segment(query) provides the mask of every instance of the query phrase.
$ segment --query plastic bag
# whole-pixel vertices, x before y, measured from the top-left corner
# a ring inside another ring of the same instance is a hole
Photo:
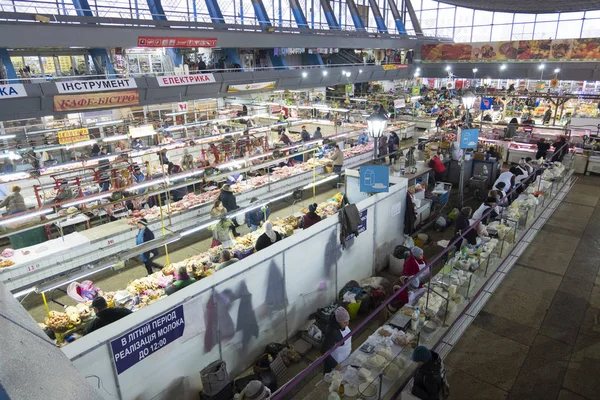
[[[356,303],[356,294],[350,292],[346,292],[343,296],[343,302],[346,303]]]
[[[410,249],[413,247],[414,247],[414,242],[412,238],[413,237],[407,236],[409,235],[404,235],[404,240],[403,245],[406,247]]]

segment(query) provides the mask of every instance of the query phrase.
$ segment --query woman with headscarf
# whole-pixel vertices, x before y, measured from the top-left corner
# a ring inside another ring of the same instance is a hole
[[[197,281],[189,275],[185,266],[181,266],[177,271],[176,280],[164,289],[167,295],[170,295],[183,288],[190,285]]]
[[[330,316],[321,348],[321,354],[325,354],[346,336],[350,333],[349,325],[350,317],[348,311],[342,307],[338,307]],[[324,373],[326,374],[335,369],[341,369],[340,364],[347,360],[352,351],[351,338],[348,338],[343,344],[333,351],[331,355],[326,358],[324,362]]]
[[[229,184],[226,184],[221,187],[221,190],[218,198],[221,202],[225,209],[229,212],[235,210],[239,208],[237,204],[236,198]]]
[[[261,235],[259,237],[256,242],[255,247],[256,251],[259,251],[270,246],[271,245],[281,240],[282,238],[281,234],[273,230],[273,224],[268,220],[264,225],[265,232]]]
[[[427,264],[423,254],[424,253],[422,249],[416,246],[411,249],[411,254],[406,260],[404,264],[403,269],[402,276],[406,276],[411,277],[416,275],[419,276],[416,281],[416,284],[413,280],[413,286],[418,287],[422,285],[423,278],[427,276],[427,272],[425,271],[421,273],[425,268]]]
[[[309,211],[305,215],[300,218],[299,224],[299,228],[306,229],[317,223],[321,221],[321,217],[317,214],[316,213],[317,207],[318,207],[316,203],[313,203],[308,206]]]
[[[248,383],[241,393],[235,395],[233,400],[265,400],[270,399],[271,395],[271,391],[259,380],[253,380]]]
[[[228,242],[232,242],[233,238],[232,233],[234,226],[233,222],[225,217],[221,217],[220,221],[216,224],[208,228],[212,231],[212,243],[211,247],[217,247]]]

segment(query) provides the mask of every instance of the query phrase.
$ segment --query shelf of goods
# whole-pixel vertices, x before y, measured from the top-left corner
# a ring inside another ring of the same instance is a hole
[[[412,361],[412,353],[416,346],[423,345],[438,352],[444,357],[479,311],[468,312],[475,307],[479,309],[483,306],[479,294],[485,286],[491,293],[516,260],[515,253],[521,253],[545,222],[544,214],[555,200],[565,195],[565,179],[571,172],[558,162],[553,169],[545,171],[541,179],[531,185],[505,210],[503,222],[492,222],[484,228],[489,236],[480,237],[476,246],[467,245],[453,253],[444,261],[444,256],[432,266],[432,271],[439,271],[431,278],[427,270],[420,274],[420,288],[408,291],[409,303],[404,305],[395,313],[343,362],[341,371],[334,371],[326,376],[304,399],[318,398],[332,391],[339,392],[339,387],[343,384],[344,393],[354,393],[363,398],[388,398],[412,378],[415,365]],[[407,385],[401,397],[410,392],[410,385]],[[537,221],[543,217],[541,226]]]
[[[576,172],[581,173],[582,163],[585,171],[586,156],[580,151],[583,146],[583,135],[590,136],[590,130],[582,128],[572,128],[568,130],[557,127],[533,127],[531,132],[525,132],[523,126],[519,127],[514,137],[509,141],[503,139],[506,127],[502,125],[489,125],[484,127],[479,142],[486,148],[493,146],[502,153],[502,161],[510,163],[518,163],[521,158],[531,157],[534,160],[537,150],[537,143],[542,138],[552,145],[562,135],[570,135],[569,142],[573,147],[571,152],[575,154],[578,159],[576,167]],[[547,158],[553,154],[553,148],[551,148]]]
[[[0,280],[11,290],[30,286],[46,279],[130,248],[136,237],[135,217],[128,220],[122,219],[80,232],[27,248],[16,250],[15,265],[0,269]],[[247,204],[251,198],[275,197],[312,183],[315,174],[322,175],[325,169],[320,162],[307,162],[294,167],[284,167],[270,174],[270,179],[264,176],[248,179],[253,184],[240,183],[233,186],[238,204]],[[218,189],[198,195],[188,194],[183,200],[170,206],[163,206],[163,211],[170,216],[170,231],[179,231],[209,220],[213,201],[218,195]],[[372,157],[372,142],[366,145],[358,146],[344,150],[345,159],[344,168],[352,168],[369,161]],[[149,228],[157,235],[161,230],[160,209],[156,207],[141,212],[149,221]],[[312,169],[313,164],[317,169]]]
[[[378,193],[355,204],[364,217],[364,228],[358,236],[345,238],[345,249],[340,246],[340,226],[338,218],[333,216],[222,269],[112,324],[74,341],[61,349],[84,377],[91,371],[101,379],[106,390],[119,398],[137,398],[143,393],[150,398],[161,392],[176,377],[197,376],[199,369],[218,359],[225,360],[230,377],[236,376],[248,367],[251,360],[263,354],[265,345],[273,342],[282,343],[296,334],[302,327],[312,311],[334,300],[344,283],[352,279],[365,279],[384,266],[384,256],[392,251],[403,229],[401,215],[392,220],[386,211],[406,198],[406,179],[390,177],[391,184],[389,193]],[[192,390],[199,391],[197,380],[190,380]],[[155,369],[157,360],[166,368]]]

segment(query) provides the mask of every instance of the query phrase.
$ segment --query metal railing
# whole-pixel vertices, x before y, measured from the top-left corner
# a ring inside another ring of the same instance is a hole
[[[137,73],[127,72],[111,74],[75,75],[46,77],[38,76],[23,77],[1,80],[5,83],[27,83],[36,84],[49,82],[84,80],[103,79],[108,79],[112,77],[121,78],[150,78],[170,76],[180,76],[197,75],[209,73],[217,73],[221,74],[241,72],[248,72],[294,70],[322,70],[339,69],[336,71],[342,71],[346,68],[379,67],[383,65],[388,65],[388,63],[377,64],[375,63],[362,63],[358,64],[342,64],[320,65],[293,65],[282,67],[276,67],[272,66],[248,68],[219,68],[194,71],[184,74],[178,74],[171,72],[151,72]],[[366,73],[366,70],[358,73]]]
[[[87,13],[91,11],[71,8],[65,11],[60,7],[53,7],[46,2],[39,5],[9,7],[0,4],[0,21],[36,23],[36,14],[49,18],[48,23],[52,24],[56,23],[110,25],[137,27],[144,27],[155,26],[165,28],[183,27],[191,29],[242,30],[266,31],[268,29],[275,32],[347,35],[351,34],[364,37],[385,38],[395,37],[408,38],[416,38],[418,37],[399,33],[395,28],[389,26],[387,34],[381,33],[374,27],[367,28],[363,31],[357,31],[353,24],[341,24],[339,29],[331,29],[326,23],[320,22],[311,23],[312,28],[298,28],[295,20],[281,20],[269,27],[259,25],[267,21],[261,21],[254,17],[244,19],[244,24],[240,23],[235,16],[224,16],[225,23],[215,23],[208,14],[191,14],[187,12],[169,11],[164,14],[152,14],[148,12],[137,13],[129,8],[99,6],[92,10],[92,16],[80,16],[77,12]],[[433,35],[418,35],[419,38],[438,39]],[[451,38],[441,38],[435,42],[444,41],[452,42]]]

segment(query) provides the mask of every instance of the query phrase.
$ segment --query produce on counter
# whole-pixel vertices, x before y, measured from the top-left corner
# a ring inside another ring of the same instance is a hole
[[[311,158],[306,162],[293,166],[285,166],[273,171],[268,175],[251,177],[244,181],[235,184],[231,186],[233,192],[237,194],[252,190],[261,186],[294,176],[309,171],[314,168],[327,164],[327,159],[319,159]],[[182,200],[161,207],[164,215],[177,212],[181,212],[199,205],[208,204],[214,202],[218,197],[220,192],[219,188],[198,194],[188,193]],[[160,218],[161,210],[157,205],[151,208],[133,211],[132,215],[128,219],[128,224],[135,225],[142,217],[149,221],[155,220]],[[344,150],[344,157],[348,158],[374,150],[372,141],[365,145],[355,146],[349,149]],[[327,215],[332,215],[330,211],[325,213]]]

